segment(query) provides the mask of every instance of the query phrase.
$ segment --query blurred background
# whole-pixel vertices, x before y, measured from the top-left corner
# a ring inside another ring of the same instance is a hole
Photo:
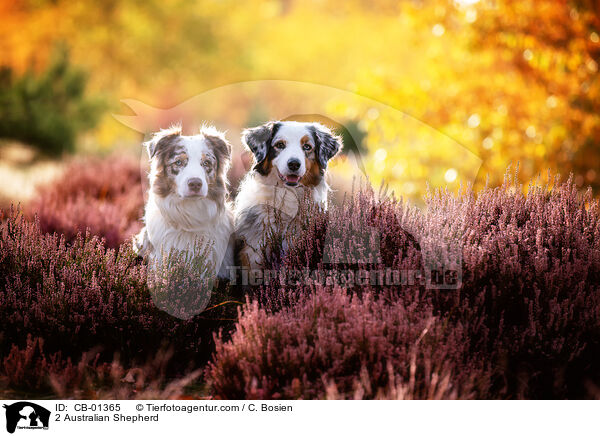
[[[367,174],[375,185],[384,181],[399,194],[418,202],[430,186],[456,190],[462,182],[473,182],[476,188],[501,182],[507,167],[519,163],[519,178],[524,182],[550,170],[566,176],[572,172],[579,188],[590,186],[600,193],[600,82],[597,75],[600,58],[600,3],[595,0],[504,0],[416,1],[365,0],[333,1],[262,0],[242,3],[231,0],[183,1],[179,0],[0,0],[0,205],[32,198],[36,187],[60,175],[69,161],[84,156],[107,156],[118,153],[140,158],[143,135],[180,118],[187,129],[207,120],[226,130],[235,147],[233,182],[243,174],[246,163],[239,142],[239,130],[273,118],[318,119],[337,128],[346,141],[345,155],[331,169],[343,178],[357,170]]]

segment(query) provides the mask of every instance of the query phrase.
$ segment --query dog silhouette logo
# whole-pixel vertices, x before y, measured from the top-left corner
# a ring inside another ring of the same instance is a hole
[[[51,412],[43,407],[31,402],[21,401],[23,402],[17,402],[10,405],[4,405],[6,417],[6,428],[9,433],[14,433],[16,429],[48,429],[50,416]]]

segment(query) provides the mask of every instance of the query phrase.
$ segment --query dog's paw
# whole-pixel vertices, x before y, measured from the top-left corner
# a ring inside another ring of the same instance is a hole
[[[138,234],[133,237],[132,242],[132,246],[133,250],[137,255],[138,257],[145,258],[153,251],[153,247],[148,237],[147,232],[145,226]]]

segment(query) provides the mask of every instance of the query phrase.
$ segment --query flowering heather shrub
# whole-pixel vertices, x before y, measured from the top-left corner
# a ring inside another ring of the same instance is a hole
[[[377,196],[373,191],[363,187],[354,194],[346,196],[339,206],[335,206],[326,211],[321,211],[311,203],[302,204],[300,232],[288,234],[287,252],[266,258],[270,261],[265,268],[286,272],[300,272],[298,284],[308,284],[312,281],[305,276],[303,271],[321,271],[326,276],[333,276],[335,272],[345,275],[350,272],[355,282],[346,284],[353,292],[360,293],[367,291],[385,294],[401,290],[409,305],[414,294],[418,294],[418,284],[414,283],[401,288],[373,286],[356,282],[360,272],[373,274],[383,278],[387,268],[408,273],[419,272],[423,269],[420,243],[416,241],[415,237],[401,226],[398,211],[402,209],[402,204],[382,191]],[[293,293],[279,285],[281,276],[267,282],[267,285],[253,292],[265,307],[275,309],[282,305],[296,304],[295,298],[288,300],[309,288],[301,286],[295,287]],[[274,237],[267,252],[276,254],[282,242]]]
[[[155,261],[148,269],[147,283],[154,304],[160,309],[180,319],[189,319],[203,311],[209,305],[212,293],[216,289],[217,281],[212,272],[214,268],[209,262],[207,253],[211,246],[203,241],[197,241],[193,255],[185,251],[172,250],[162,261]]]
[[[146,270],[127,244],[118,251],[106,249],[96,237],[78,237],[68,246],[64,238],[57,235],[42,234],[37,223],[27,221],[15,211],[10,211],[0,222],[0,318],[2,322],[2,334],[0,338],[0,360],[10,354],[14,346],[26,350],[28,335],[43,339],[46,356],[61,352],[63,359],[71,358],[73,362],[79,361],[83,353],[99,346],[100,362],[111,362],[116,352],[125,366],[134,366],[139,362],[144,362],[163,345],[171,347],[176,355],[172,361],[174,374],[204,363],[212,349],[212,332],[219,327],[230,324],[229,306],[224,305],[187,321],[178,320],[159,310],[153,303],[146,284]]]
[[[44,340],[38,337],[33,339],[29,334],[25,347],[21,349],[15,345],[13,345],[8,356],[4,358],[0,370],[0,384],[6,389],[41,393],[46,392],[51,392],[53,381],[66,391],[71,390],[82,385],[84,380],[91,373],[97,378],[103,378],[104,374],[109,372],[111,365],[98,363],[98,355],[93,353],[84,353],[79,364],[73,364],[70,358],[63,359],[60,351],[49,356],[45,354],[43,348]]]
[[[307,218],[304,223],[304,232],[297,236],[291,235],[290,250],[285,259],[285,267],[290,268],[306,267],[313,268],[320,266],[327,269],[357,267],[361,265],[383,265],[400,269],[407,267],[419,269],[421,260],[419,244],[411,234],[401,227],[397,211],[402,206],[393,197],[389,197],[383,192],[378,195],[364,189],[345,197],[342,203],[326,212],[321,212],[313,208],[305,214]]]
[[[46,357],[43,350],[43,339],[29,336],[24,350],[13,345],[10,353],[4,360],[0,370],[0,385],[4,392],[14,392],[17,398],[21,392],[34,392],[38,395],[47,395],[52,393],[60,398],[92,399],[176,399],[184,397],[184,389],[200,375],[199,369],[176,379],[167,380],[166,376],[169,362],[173,356],[172,352],[160,350],[141,367],[124,368],[116,358],[110,363],[99,363],[99,354],[92,351],[83,353],[79,363],[73,364],[70,358],[62,359],[61,352]]]
[[[462,197],[460,219],[465,229],[463,240],[464,286],[454,297],[458,300],[451,304],[452,317],[461,321],[480,350],[494,360],[499,367],[496,387],[499,392],[511,397],[544,398],[577,398],[591,395],[586,386],[591,383],[598,385],[600,380],[600,210],[598,200],[593,199],[590,191],[581,196],[571,180],[562,184],[556,179],[550,186],[530,185],[527,196],[508,176],[502,187],[485,190],[476,197],[471,194]],[[448,203],[438,197],[435,204],[448,213]],[[443,310],[449,306],[446,300],[439,308]]]
[[[596,396],[592,387],[600,385],[600,208],[589,192],[580,196],[571,182],[530,186],[526,196],[509,176],[499,189],[486,188],[480,194],[439,192],[428,196],[426,213],[390,200],[373,200],[373,193],[358,192],[346,205],[315,216],[279,261],[284,267],[296,269],[303,266],[320,269],[347,268],[355,254],[380,253],[381,265],[376,262],[366,269],[390,264],[399,269],[436,265],[461,265],[463,286],[455,290],[431,289],[418,283],[408,286],[380,286],[343,290],[330,286],[318,287],[311,279],[288,285],[273,280],[256,292],[260,299],[247,302],[231,340],[217,339],[217,350],[207,372],[207,380],[217,396],[225,398],[257,397],[314,398],[586,398]],[[381,233],[379,238],[356,237],[359,228],[373,227]],[[430,319],[432,324],[417,346],[419,336]],[[329,248],[334,262],[322,262]],[[412,238],[398,228],[411,231]]]
[[[483,388],[485,394],[487,375],[480,364],[471,362],[468,354],[469,340],[461,329],[449,329],[426,310],[416,311],[397,302],[389,302],[365,292],[362,297],[352,296],[340,288],[328,289],[316,285],[306,298],[300,298],[295,305],[275,313],[260,308],[256,302],[247,304],[230,342],[217,341],[216,359],[208,368],[208,379],[214,392],[221,398],[324,398],[328,396],[343,398],[369,398],[384,397],[397,388],[396,382],[406,383],[404,394],[417,398],[429,398],[436,391],[441,398],[472,397]],[[442,378],[445,387],[438,389],[438,383]],[[480,386],[473,384],[475,378]]]
[[[285,284],[275,276],[249,294],[233,330],[235,304],[227,301],[227,292],[241,291],[223,286],[214,291],[209,310],[188,320],[178,320],[156,308],[146,282],[146,269],[126,244],[115,250],[104,245],[118,246],[137,223],[143,201],[140,191],[135,213],[128,178],[96,183],[119,165],[112,162],[97,174],[87,174],[83,167],[46,190],[33,209],[40,212],[40,221],[28,221],[13,210],[0,216],[0,318],[4,323],[0,337],[0,383],[9,389],[53,391],[58,395],[75,397],[162,398],[184,395],[184,385],[193,381],[215,347],[212,332],[225,328],[216,339],[216,351],[205,372],[206,382],[218,398],[597,398],[600,384],[600,205],[589,192],[581,196],[571,182],[530,186],[526,196],[510,176],[500,188],[486,188],[478,194],[437,192],[428,196],[426,213],[383,194],[361,188],[327,211],[308,210],[282,250],[281,241],[274,236],[267,267],[281,271],[354,272],[393,270],[420,271],[433,267],[460,268],[459,289],[434,289],[417,280],[404,283],[336,286],[307,275]],[[164,359],[155,353],[163,347],[173,350],[173,359]],[[81,217],[60,214],[81,207]],[[76,233],[87,227],[100,237]],[[130,178],[140,185],[138,165]]]
[[[78,384],[66,385],[60,376],[51,375],[49,379],[54,393],[60,398],[87,399],[113,399],[132,400],[155,399],[193,399],[186,396],[185,389],[201,375],[201,370],[195,370],[176,377],[168,377],[169,366],[173,357],[173,352],[159,349],[154,356],[149,358],[143,365],[129,368],[123,366],[116,357],[109,365],[104,365],[101,371],[97,371],[85,364],[85,360],[79,363],[78,368],[83,366],[84,370],[79,372]]]
[[[133,158],[113,157],[107,159],[76,161],[67,168],[61,178],[49,186],[40,188],[38,198],[34,200],[29,209],[32,215],[37,215],[41,230],[48,233],[59,232],[69,241],[74,240],[78,233],[88,232],[105,239],[106,247],[115,248],[141,228],[141,219],[143,208],[143,201],[140,166]]]

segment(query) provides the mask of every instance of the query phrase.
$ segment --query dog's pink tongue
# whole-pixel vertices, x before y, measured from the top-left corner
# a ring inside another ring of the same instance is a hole
[[[295,175],[287,175],[286,178],[286,182],[291,183],[295,183],[299,180],[299,176]]]

